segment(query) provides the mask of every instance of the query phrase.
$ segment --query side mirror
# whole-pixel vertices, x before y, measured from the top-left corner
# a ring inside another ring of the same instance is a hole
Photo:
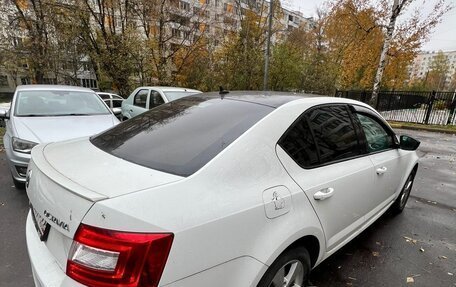
[[[121,114],[122,113],[122,109],[121,108],[115,107],[116,108],[112,108],[112,112],[113,112],[115,116],[116,114],[116,116]]]
[[[9,119],[9,115],[8,110],[6,110],[0,109],[0,119]]]
[[[404,150],[414,151],[415,150],[419,147],[420,143],[421,142],[411,137],[405,135],[401,135],[403,136],[400,136],[400,148]]]

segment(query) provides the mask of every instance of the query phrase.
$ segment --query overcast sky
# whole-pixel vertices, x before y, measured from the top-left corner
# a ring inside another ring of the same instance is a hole
[[[443,19],[442,23],[435,28],[428,42],[423,45],[422,49],[427,51],[436,50],[443,50],[445,51],[456,50],[456,9],[453,9],[451,12],[447,13]],[[301,11],[308,17],[314,16],[315,9],[325,1],[323,0],[281,0],[283,5],[293,9]],[[423,12],[425,13],[431,11],[433,4],[438,0],[429,0],[425,2]],[[422,0],[415,0],[416,4],[414,5],[422,5]],[[456,0],[446,0],[451,3],[456,7]],[[406,18],[406,15],[402,16]]]

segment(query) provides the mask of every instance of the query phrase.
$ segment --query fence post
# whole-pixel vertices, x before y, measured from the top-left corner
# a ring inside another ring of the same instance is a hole
[[[453,118],[456,108],[456,100],[454,96],[453,95],[452,103],[451,103],[449,116],[447,121],[447,125],[451,125],[452,123]]]
[[[366,103],[366,99],[367,95],[366,90],[363,90],[361,96],[361,102]]]
[[[380,104],[380,100],[381,96],[382,96],[380,92],[379,92],[377,96],[376,102],[375,104],[375,108],[378,112]],[[372,94],[371,97],[372,99]],[[370,99],[369,100],[370,102]]]
[[[435,98],[436,92],[434,89],[431,94],[431,96],[428,102],[428,104],[424,121],[424,124],[428,125],[427,124],[429,123],[429,119],[432,111],[433,105]]]

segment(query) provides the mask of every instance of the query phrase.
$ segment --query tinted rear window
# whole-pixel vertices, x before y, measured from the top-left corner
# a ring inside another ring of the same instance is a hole
[[[307,114],[310,123],[310,127],[313,131],[319,151],[320,159],[320,164],[324,164],[330,162],[352,157],[359,155],[361,151],[359,146],[357,134],[356,133],[346,106],[342,105],[337,106],[323,107],[314,109]]]
[[[202,167],[262,118],[271,112],[273,108],[257,104],[211,97],[196,96],[184,98],[165,104],[121,124],[97,136],[91,138],[91,142],[99,148],[113,155],[131,162],[157,170],[183,176],[191,175]]]

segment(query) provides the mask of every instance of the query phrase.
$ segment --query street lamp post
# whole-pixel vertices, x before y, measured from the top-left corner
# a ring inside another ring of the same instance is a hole
[[[270,56],[271,39],[273,19],[273,14],[274,0],[270,0],[268,23],[267,42],[267,44],[265,52],[265,59],[264,74],[264,78],[263,87],[264,91],[267,91],[268,89],[269,64]]]

